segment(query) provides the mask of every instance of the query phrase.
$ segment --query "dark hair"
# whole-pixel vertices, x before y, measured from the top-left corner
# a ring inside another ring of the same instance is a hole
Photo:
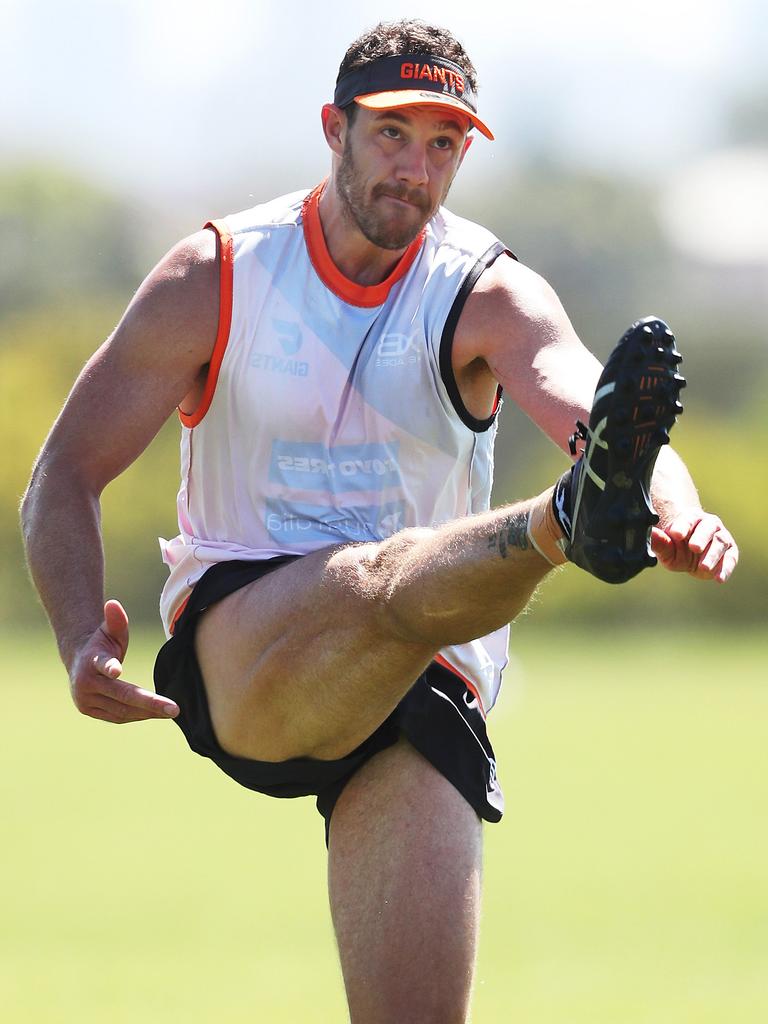
[[[340,65],[337,80],[347,73],[379,58],[408,53],[425,53],[444,57],[453,61],[463,69],[469,87],[476,93],[477,89],[477,73],[463,46],[448,30],[428,24],[421,20],[411,18],[393,22],[382,22],[364,33],[349,46]],[[358,107],[354,102],[344,109],[351,121]]]

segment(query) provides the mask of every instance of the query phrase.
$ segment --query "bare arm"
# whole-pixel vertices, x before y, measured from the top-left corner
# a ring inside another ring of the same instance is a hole
[[[480,278],[466,304],[456,330],[453,355],[454,371],[461,390],[474,402],[477,416],[487,415],[488,404],[497,382],[546,434],[565,451],[577,419],[587,421],[602,365],[581,343],[555,292],[539,275],[524,266],[502,256]],[[694,483],[685,465],[672,449],[661,450],[652,481],[653,500],[660,517],[659,529],[654,529],[652,541],[655,552],[667,568],[724,583],[739,560],[736,544],[718,517],[703,511]]]
[[[128,619],[118,602],[104,604],[103,579],[104,564],[100,523],[100,496],[104,488],[139,456],[177,406],[195,398],[213,347],[218,317],[218,274],[215,236],[206,230],[182,242],[163,259],[142,284],[112,336],[93,354],[80,374],[37,459],[22,506],[22,526],[30,571],[52,624],[62,659],[69,672],[74,701],[82,712],[111,721],[127,721],[178,713],[175,703],[118,680],[128,639]]]

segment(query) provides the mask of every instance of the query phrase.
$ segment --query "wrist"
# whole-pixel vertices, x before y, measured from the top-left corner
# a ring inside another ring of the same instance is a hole
[[[95,631],[95,628],[71,635],[57,637],[57,645],[60,657],[69,674],[71,675],[76,662]]]

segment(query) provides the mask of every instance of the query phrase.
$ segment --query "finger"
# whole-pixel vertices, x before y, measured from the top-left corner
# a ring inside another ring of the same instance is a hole
[[[724,583],[730,576],[738,563],[739,553],[738,548],[735,544],[727,551],[718,570],[715,575],[716,582]]]
[[[724,537],[716,533],[700,559],[699,568],[708,573],[713,573],[721,563],[724,556],[730,546],[729,538]]]
[[[97,705],[86,707],[83,711],[87,716],[114,724],[127,724],[133,722],[147,720],[151,717],[127,706],[112,701],[103,706]]]
[[[674,567],[675,571],[682,572],[695,576],[699,573],[699,554],[691,550],[684,541],[677,549]]]
[[[109,654],[94,655],[90,662],[99,674],[111,679],[116,679],[122,674],[123,668],[121,661],[113,655]]]
[[[675,543],[666,532],[654,526],[651,532],[651,547],[654,554],[663,562],[669,562],[675,557]]]
[[[720,519],[713,516],[706,515],[698,522],[688,538],[688,544],[691,549],[699,553],[703,553],[710,545],[714,539],[719,533],[723,535],[727,533]]]
[[[120,602],[114,599],[109,599],[104,606],[104,624],[102,628],[106,634],[117,642],[124,654],[128,646],[129,634],[129,622],[127,614]]]
[[[164,696],[151,691],[145,690],[133,684],[120,680],[107,680],[94,696],[92,703],[99,703],[103,700],[110,700],[145,713],[145,717],[176,717],[180,710],[176,702]]]
[[[115,718],[108,710],[95,706],[87,706],[79,709],[82,714],[95,719],[105,721],[113,724],[117,724]]]
[[[665,530],[674,541],[678,542],[687,540],[697,525],[702,519],[703,513],[701,510],[693,509],[678,514],[671,523],[665,527]]]
[[[93,717],[116,724],[123,724],[154,719],[167,719],[171,716],[156,709],[149,710],[132,706],[105,696],[98,696],[85,709],[85,713]]]
[[[676,572],[695,573],[697,569],[699,556],[690,550],[685,541],[676,542],[663,531],[655,529],[652,533],[652,549],[659,558],[663,566],[670,571]]]

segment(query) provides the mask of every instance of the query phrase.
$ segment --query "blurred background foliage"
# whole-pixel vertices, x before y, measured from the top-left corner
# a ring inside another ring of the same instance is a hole
[[[764,620],[768,554],[757,538],[768,494],[764,461],[768,431],[763,409],[766,386],[764,269],[696,259],[671,245],[662,227],[656,186],[613,175],[603,177],[535,159],[461,202],[456,211],[486,224],[554,285],[584,342],[603,359],[632,318],[653,312],[666,317],[675,329],[685,356],[685,412],[673,440],[693,472],[705,505],[720,514],[740,541],[743,564],[727,588],[699,584],[655,570],[618,592],[570,570],[545,585],[535,611],[537,620],[576,623],[589,619],[680,623],[729,622],[736,626]],[[11,625],[38,622],[42,616],[25,575],[16,511],[33,461],[84,360],[111,331],[146,270],[177,237],[197,227],[195,221],[164,221],[159,231],[151,206],[114,194],[50,165],[30,164],[0,169],[0,403],[4,452],[0,465],[0,618]],[[174,535],[179,426],[170,421],[140,460],[104,493],[104,520],[108,593],[122,598],[135,621],[156,621],[157,599],[165,574],[155,538]],[[508,402],[502,413],[495,492],[496,503],[536,493],[561,471],[565,457]],[[756,123],[756,103],[743,105],[741,126]]]

